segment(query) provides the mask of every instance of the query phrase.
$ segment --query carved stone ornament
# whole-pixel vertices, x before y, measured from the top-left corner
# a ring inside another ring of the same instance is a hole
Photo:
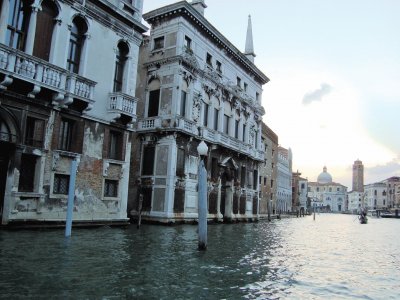
[[[192,115],[192,119],[197,123],[198,122],[200,117],[200,113],[202,98],[200,93],[196,93],[193,99]]]
[[[57,167],[59,159],[60,159],[60,156],[58,152],[53,152],[52,168],[53,171],[55,171]]]
[[[183,79],[187,82],[188,85],[190,85],[190,83],[194,80],[194,76],[190,73],[182,70],[180,70],[180,74],[181,74]]]

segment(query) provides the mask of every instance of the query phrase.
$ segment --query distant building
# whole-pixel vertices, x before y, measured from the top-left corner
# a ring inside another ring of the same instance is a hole
[[[86,223],[127,223],[128,180],[130,163],[131,134],[136,117],[136,104],[135,91],[139,46],[142,42],[142,35],[147,29],[141,22],[143,1],[73,1],[55,0],[13,1],[5,0],[1,2],[0,31],[0,216],[2,224],[33,223],[43,222],[54,223],[65,221],[70,181],[74,172],[71,167],[73,161],[77,161],[78,167],[76,182],[71,196],[75,198],[73,220]]]
[[[327,171],[325,166],[322,173],[320,173],[317,179],[317,182],[308,182],[308,198],[310,198],[312,207],[316,207],[320,210],[331,212],[340,212],[345,210],[345,206],[347,193],[347,187],[344,186],[338,183],[333,182],[332,177]]]
[[[286,149],[280,146],[278,148],[277,185],[277,202],[276,207],[277,213],[282,213],[292,211],[292,153],[290,148]]]
[[[353,165],[352,184],[352,190],[356,192],[363,192],[364,190],[364,167],[361,160],[356,160]]]
[[[197,0],[191,2],[181,1],[146,13],[142,16],[151,26],[150,36],[145,37],[140,54],[140,68],[136,95],[142,100],[138,104],[138,123],[132,151],[132,166],[130,192],[130,206],[132,218],[137,215],[139,194],[143,195],[143,219],[159,222],[179,222],[196,220],[198,216],[197,194],[199,156],[196,149],[202,139],[208,146],[207,166],[209,194],[208,200],[209,218],[217,220],[238,220],[257,219],[259,212],[259,169],[264,160],[264,146],[261,141],[261,121],[265,111],[261,104],[262,86],[270,80],[253,63],[254,55],[251,36],[251,22],[249,17],[245,54],[241,52],[204,17],[205,1]]]
[[[308,184],[308,180],[305,178],[301,177],[301,173],[297,172],[292,172],[292,203],[293,211],[297,211],[301,213],[306,212],[307,208],[307,202]]]
[[[265,148],[265,158],[263,163],[260,169],[260,189],[261,193],[260,200],[260,214],[263,215],[268,214],[268,210],[271,214],[275,214],[277,183],[276,185],[277,177],[278,141],[278,136],[264,123],[262,123],[262,143]]]
[[[400,177],[396,176],[393,176],[382,181],[380,182],[385,183],[386,187],[387,201],[387,207],[389,208],[398,207],[398,202],[396,199],[396,186],[400,185]]]
[[[358,213],[362,207],[362,203],[364,195],[364,193],[362,192],[354,191],[350,191],[348,194],[348,205],[347,210],[350,212],[354,213]]]
[[[379,182],[370,184],[364,186],[364,193],[365,193],[363,206],[368,209],[387,209],[388,207],[387,196],[387,190],[386,183],[382,182]]]

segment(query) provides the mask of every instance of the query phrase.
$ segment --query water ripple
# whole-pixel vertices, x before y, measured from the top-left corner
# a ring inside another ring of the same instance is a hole
[[[353,221],[354,217],[343,215],[320,215],[313,221],[311,217],[245,224],[211,225],[208,230],[208,250],[202,253],[197,250],[197,227],[188,225],[172,227],[143,225],[139,231],[133,226],[127,229],[104,228],[93,230],[74,230],[71,239],[64,239],[62,231],[20,231],[16,232],[0,231],[0,299],[255,299],[400,299],[400,240],[398,236],[400,220],[371,219],[368,225],[361,225]]]

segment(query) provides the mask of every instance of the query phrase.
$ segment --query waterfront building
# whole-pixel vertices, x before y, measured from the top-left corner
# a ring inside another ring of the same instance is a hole
[[[280,146],[278,146],[277,184],[277,206],[276,210],[280,213],[288,212],[292,210],[292,153],[290,148],[286,149]]]
[[[332,212],[338,212],[345,211],[346,198],[347,194],[347,187],[344,186],[338,183],[333,182],[332,176],[327,172],[327,169],[325,165],[322,173],[320,173],[317,179],[317,182],[308,182],[308,198],[310,198],[312,207],[316,206],[319,210],[323,211]]]
[[[352,170],[353,170],[352,177],[352,190],[356,192],[361,192],[361,194],[364,190],[364,167],[361,160],[356,160],[353,165]]]
[[[387,188],[386,183],[382,182],[379,182],[370,184],[364,186],[364,201],[363,206],[368,209],[387,209],[388,207],[387,196]]]
[[[277,175],[278,145],[278,138],[277,134],[272,131],[263,121],[262,124],[262,143],[264,146],[265,155],[264,158],[264,162],[260,170],[260,193],[261,191],[260,200],[260,215],[265,215],[269,213],[274,215],[276,208]]]
[[[387,207],[390,208],[396,207],[396,197],[396,185],[399,185],[400,183],[400,177],[396,176],[392,176],[392,177],[386,179],[381,182],[384,183],[385,183],[386,187],[387,203]]]
[[[239,50],[204,17],[205,3],[201,0],[195,0],[190,3],[182,1],[145,13],[142,17],[151,25],[150,36],[146,36],[141,47],[139,77],[137,86],[138,106],[138,118],[135,145],[132,149],[132,166],[130,192],[130,209],[133,218],[138,215],[140,194],[143,195],[142,210],[142,219],[159,222],[175,222],[194,221],[198,218],[197,179],[199,157],[196,149],[201,140],[205,141],[208,147],[207,167],[208,177],[208,218],[218,220],[240,220],[257,219],[259,212],[259,169],[264,160],[264,147],[261,142],[261,119],[265,112],[261,104],[262,86],[270,80],[254,64],[254,52],[250,16],[248,22],[245,52]]]
[[[142,41],[142,33],[148,29],[141,23],[142,13],[142,1],[126,1],[116,0],[94,1],[36,0],[32,1],[16,0],[3,0],[1,4],[0,31],[0,206],[2,224],[10,224],[34,222],[65,222],[70,179],[75,170],[71,170],[72,161],[76,160],[78,164],[75,187],[70,195],[75,198],[73,220],[91,223],[118,222],[126,223],[127,219],[127,193],[130,159],[132,122],[136,120],[136,104],[135,91],[139,46]]]
[[[306,212],[308,206],[307,202],[308,184],[308,180],[305,178],[301,177],[301,173],[297,171],[292,173],[292,203],[293,211],[299,212],[302,214]]]
[[[348,205],[347,210],[352,213],[358,213],[362,207],[363,202],[364,192],[354,191],[350,191],[348,194]]]
[[[400,207],[400,182],[398,182],[394,184],[395,203],[395,207],[398,208]]]

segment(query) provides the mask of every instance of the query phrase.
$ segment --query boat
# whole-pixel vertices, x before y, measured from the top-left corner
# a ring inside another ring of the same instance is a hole
[[[400,218],[399,209],[397,209],[390,211],[381,213],[380,216],[383,218]]]
[[[358,218],[359,218],[360,224],[367,224],[368,222],[367,214],[366,209],[365,211],[364,209],[360,211],[360,214]]]

